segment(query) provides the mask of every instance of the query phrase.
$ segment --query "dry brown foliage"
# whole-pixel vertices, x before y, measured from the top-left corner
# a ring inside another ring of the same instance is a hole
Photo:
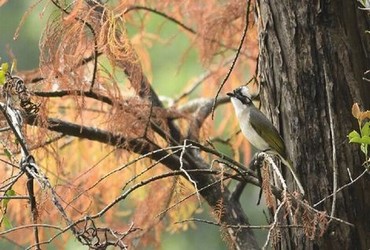
[[[169,43],[159,36],[148,32],[145,28],[157,11],[171,17],[179,23],[188,26],[189,31],[179,26],[179,32],[184,32],[191,45],[188,50],[198,50],[202,63],[210,71],[200,87],[203,97],[212,97],[228,67],[224,62],[234,55],[244,26],[245,2],[233,1],[224,4],[214,1],[206,4],[196,1],[183,1],[175,4],[171,1],[118,1],[116,5],[101,5],[97,3],[79,0],[72,3],[60,1],[45,1],[40,3],[58,8],[49,18],[47,26],[40,39],[40,68],[34,71],[19,73],[26,82],[35,82],[28,87],[37,94],[31,99],[41,105],[38,114],[39,127],[23,126],[28,147],[33,148],[32,153],[53,186],[66,212],[72,221],[87,215],[97,213],[122,193],[121,188],[128,184],[133,185],[166,172],[166,168],[145,159],[136,161],[138,156],[124,150],[97,142],[82,140],[50,131],[48,117],[56,118],[94,128],[98,128],[126,138],[126,142],[134,140],[144,140],[166,148],[171,137],[167,121],[175,119],[183,136],[187,135],[186,129],[191,129],[194,109],[181,111],[181,107],[190,99],[185,95],[179,103],[169,108],[159,105],[150,92],[150,83],[146,75],[151,68],[148,50],[152,45],[146,41]],[[194,227],[194,223],[172,224],[186,219],[199,210],[196,195],[182,202],[182,198],[192,194],[195,188],[182,178],[172,177],[174,181],[163,179],[138,189],[124,204],[114,206],[104,214],[102,223],[117,231],[129,230],[129,224],[122,223],[130,218],[138,230],[128,236],[128,240],[141,237],[140,245],[159,244],[160,234],[166,226],[169,231],[186,230],[189,226]],[[52,201],[52,195],[36,187],[36,196],[40,223],[55,223],[60,216]],[[29,209],[25,200],[20,202],[10,201],[6,216],[12,219],[13,226],[32,223],[27,214],[20,212]],[[222,135],[225,128],[231,124],[225,120],[216,129],[213,121],[206,119],[200,130],[192,136],[198,140],[213,135]],[[244,59],[239,61],[239,69],[248,68],[251,62],[255,64],[256,44],[248,41],[241,52]],[[15,144],[12,132],[3,132],[1,137],[4,148],[15,155],[13,163],[19,165],[16,161],[20,148]],[[244,78],[243,70],[236,70],[230,79],[229,90],[240,84],[239,80]],[[19,195],[26,194],[25,180],[21,179],[11,188]],[[2,167],[2,176],[7,178],[15,174],[14,168]],[[136,28],[137,34],[131,38],[127,32],[127,25]],[[40,229],[40,238],[46,240],[48,229]],[[55,239],[55,244],[61,246],[66,236]],[[246,142],[237,137],[235,147],[239,147]],[[33,236],[23,237],[23,243],[30,242]],[[176,205],[161,216],[162,210]],[[8,237],[15,238],[21,233],[15,232]],[[93,99],[85,93],[95,93]],[[256,29],[250,28],[252,37]],[[182,60],[186,60],[187,52],[178,52],[185,53]],[[222,214],[222,204],[217,206]],[[151,8],[146,10],[139,7]]]
[[[262,188],[265,199],[266,204],[268,208],[274,208],[276,204],[275,203],[275,199],[272,193],[270,182],[271,178],[270,177],[269,167],[266,161],[263,161],[263,165],[261,169],[262,180],[262,184],[261,188]]]

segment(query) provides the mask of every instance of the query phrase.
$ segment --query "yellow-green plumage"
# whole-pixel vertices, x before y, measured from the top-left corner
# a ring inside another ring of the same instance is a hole
[[[259,150],[269,153],[272,153],[279,156],[283,164],[289,168],[302,194],[304,194],[304,190],[293,168],[292,163],[287,154],[284,142],[278,131],[263,113],[255,107],[251,100],[251,96],[247,87],[244,86],[237,89],[232,93],[227,93],[231,98],[242,132],[252,145]]]

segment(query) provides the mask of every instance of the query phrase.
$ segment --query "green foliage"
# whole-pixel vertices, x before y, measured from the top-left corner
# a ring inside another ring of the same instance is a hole
[[[0,85],[1,85],[5,84],[6,78],[5,76],[8,71],[9,65],[8,67],[8,63],[2,63],[0,69]]]
[[[4,152],[5,156],[10,160],[11,160],[11,156],[12,156],[11,152],[7,149],[5,147]]]
[[[16,65],[16,61],[12,61],[14,62],[12,63],[10,71],[9,70],[9,64],[7,63],[2,63],[0,67],[0,86],[5,84],[6,80],[6,73],[8,72],[12,73],[13,71],[14,69],[15,71]]]
[[[3,221],[2,221],[5,228],[6,229],[11,229],[13,227],[11,222],[8,217],[9,216],[5,216],[4,214],[3,219]]]
[[[10,197],[14,196],[16,194],[14,190],[10,189],[11,190],[7,190],[5,194],[5,196]],[[2,206],[3,208],[7,207],[8,204],[10,200],[9,198],[3,198],[2,201]]]
[[[11,189],[6,191],[5,196],[10,198],[3,198],[1,202],[1,208],[3,215],[1,218],[0,222],[3,226],[4,224],[5,229],[9,229],[13,227],[11,222],[6,214],[7,207],[11,197],[15,196],[16,194],[14,190]]]
[[[361,144],[361,151],[365,154],[366,158],[368,154],[368,147],[370,144],[370,122],[366,122],[360,129],[361,133],[358,133],[358,132],[354,130],[348,135],[349,141],[351,143],[356,143]]]
[[[364,154],[367,162],[370,160],[368,154],[368,150],[370,143],[370,121],[366,121],[370,119],[370,111],[361,111],[357,103],[355,103],[352,108],[352,113],[354,117],[358,120],[359,128],[359,132],[355,130],[354,130],[348,134],[349,142],[351,143],[355,143],[360,144],[360,148],[361,150]]]

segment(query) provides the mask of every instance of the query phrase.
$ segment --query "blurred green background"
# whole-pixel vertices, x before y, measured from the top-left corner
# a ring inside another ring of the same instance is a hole
[[[151,61],[152,71],[150,77],[155,88],[159,95],[176,97],[184,87],[181,87],[202,74],[205,70],[200,63],[197,55],[197,51],[193,49],[189,51],[190,41],[174,24],[168,22],[157,16],[151,16],[149,24],[146,28],[149,31],[154,33],[163,38],[171,38],[171,42],[163,44],[153,42],[149,50]],[[38,67],[39,59],[39,40],[51,12],[50,8],[44,10],[39,6],[32,11],[25,21],[16,40],[13,39],[23,15],[31,5],[31,1],[21,1],[11,0],[0,8],[0,54],[1,62],[11,62],[9,55],[13,54],[17,60],[17,67],[19,71],[33,69]],[[197,223],[197,228],[183,232],[173,234],[166,232],[163,239],[163,243],[161,249],[167,250],[198,249],[227,249],[226,244],[221,240],[219,229],[214,226],[205,224]],[[266,225],[267,223],[262,210],[266,207],[261,204],[258,208],[256,205],[259,189],[248,184],[243,194],[242,199],[243,206],[250,220],[251,225]],[[10,243],[5,238],[0,238],[0,249],[18,249],[20,248]],[[254,230],[260,245],[263,245],[267,234],[267,230]],[[65,249],[87,249],[74,240],[70,240],[66,245]],[[135,36],[136,27],[128,27],[129,36]],[[207,210],[198,217],[212,220],[208,215]],[[51,244],[47,249],[54,249]],[[203,206],[208,207],[204,201]],[[182,57],[186,51],[186,57]]]

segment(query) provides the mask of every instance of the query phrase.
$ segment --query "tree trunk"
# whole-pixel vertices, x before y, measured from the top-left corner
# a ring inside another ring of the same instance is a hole
[[[364,169],[361,165],[365,159],[358,146],[348,143],[347,134],[354,129],[358,129],[358,124],[351,114],[352,103],[358,102],[363,109],[370,109],[370,85],[362,79],[364,72],[370,68],[370,51],[369,36],[364,33],[369,27],[369,20],[364,11],[359,10],[355,0],[321,1],[276,1],[258,0],[260,50],[259,63],[259,74],[261,85],[261,99],[263,110],[280,130],[284,138],[291,157],[306,191],[306,198],[311,205],[332,194],[334,188],[333,168],[337,169],[338,188],[351,181],[347,169],[355,179]],[[370,212],[370,176],[366,174],[348,188],[344,189],[337,194],[334,216],[354,224],[354,228],[332,220],[323,236],[310,240],[302,234],[297,234],[297,229],[283,231],[280,246],[284,249],[370,249],[370,221],[368,213]],[[317,209],[326,211],[329,215],[332,209],[333,197],[318,205]]]

